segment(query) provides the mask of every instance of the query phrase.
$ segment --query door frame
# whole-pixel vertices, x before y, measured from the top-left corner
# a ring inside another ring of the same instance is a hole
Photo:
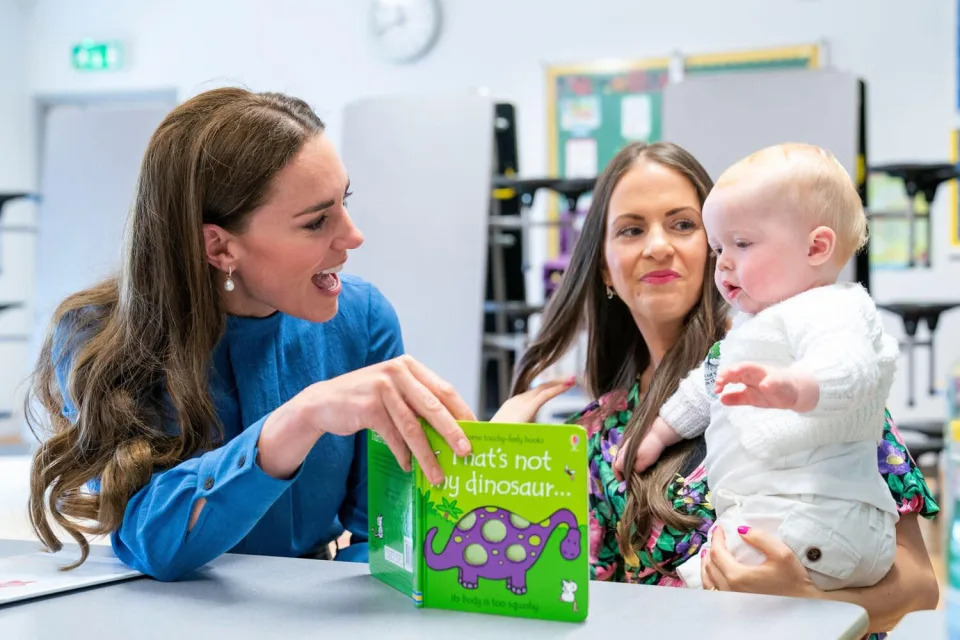
[[[34,115],[35,180],[35,189],[42,199],[42,184],[43,152],[45,147],[47,114],[51,109],[62,106],[98,107],[110,105],[118,105],[129,106],[137,104],[155,105],[169,103],[171,109],[179,103],[178,90],[173,87],[165,88],[123,91],[70,92],[36,94],[33,99]]]
[[[130,107],[138,105],[151,106],[168,105],[171,110],[179,103],[177,88],[169,88],[121,91],[70,92],[35,94],[32,99],[33,105],[34,161],[34,192],[43,198],[43,173],[44,153],[47,131],[46,126],[48,114],[51,110],[62,106],[96,107],[113,106],[123,106]],[[9,452],[18,451],[32,441],[31,435],[19,407],[16,402],[19,398],[15,396],[12,419],[13,431],[10,438],[0,439],[0,455]],[[31,333],[21,336],[0,336],[0,342],[28,342],[33,339]],[[39,228],[39,219],[35,219],[32,225],[18,227],[17,231],[38,234]]]

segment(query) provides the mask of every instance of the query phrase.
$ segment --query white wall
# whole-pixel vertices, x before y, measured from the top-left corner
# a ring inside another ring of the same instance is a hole
[[[549,63],[657,56],[676,51],[695,53],[827,41],[834,66],[861,74],[869,82],[870,153],[873,162],[907,159],[932,160],[946,158],[956,98],[956,14],[953,0],[924,0],[905,9],[902,0],[688,0],[684,2],[609,0],[444,0],[446,28],[434,52],[413,67],[398,67],[377,60],[367,34],[367,2],[336,0],[139,0],[130,3],[117,0],[30,0],[28,13],[29,53],[28,89],[32,94],[177,87],[183,97],[221,84],[242,83],[252,88],[287,91],[308,99],[329,123],[334,140],[339,138],[340,109],[347,101],[372,94],[489,89],[494,97],[513,101],[518,107],[522,174],[533,175],[546,171],[543,69]],[[875,291],[878,297],[960,297],[960,263],[949,264],[942,246],[936,246],[934,271],[915,274],[877,274]],[[80,74],[69,68],[69,48],[82,37],[119,38],[126,42],[130,62],[126,70],[111,74]],[[960,312],[941,324],[941,370],[960,353]],[[898,417],[941,414],[942,398],[931,400],[910,415],[902,405],[902,386],[896,387],[891,405]],[[938,205],[938,236],[944,236],[946,197]],[[927,361],[921,355],[917,362],[922,372]]]
[[[35,183],[35,166],[31,116],[27,88],[27,50],[26,23],[27,3],[23,0],[0,0],[0,192],[18,192],[31,190]],[[29,231],[14,231],[13,227],[31,227],[34,223],[34,207],[30,202],[18,201],[7,205],[0,220],[0,302],[28,300],[33,283],[33,254],[34,234]],[[27,343],[23,340],[29,327],[30,307],[0,313],[0,412],[15,409],[17,389],[21,388],[26,373]],[[0,419],[0,437],[14,432],[13,421]]]
[[[27,99],[27,69],[26,4],[21,0],[0,0],[0,192],[17,190],[31,185],[34,179],[34,172],[28,115],[29,103]]]

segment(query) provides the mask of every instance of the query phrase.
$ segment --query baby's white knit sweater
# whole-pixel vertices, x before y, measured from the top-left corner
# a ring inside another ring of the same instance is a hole
[[[660,415],[681,437],[690,438],[703,434],[710,422],[711,410],[723,411],[746,451],[764,459],[831,444],[881,440],[883,430],[885,405],[895,372],[898,353],[898,342],[884,331],[874,302],[860,284],[839,283],[812,289],[768,308],[756,315],[739,318],[720,346],[719,358],[708,359],[681,382],[676,393],[661,407]],[[814,410],[801,414],[793,411],[739,406],[726,408],[713,393],[713,381],[718,370],[747,361],[782,368],[800,368],[813,375],[820,385],[819,402]]]

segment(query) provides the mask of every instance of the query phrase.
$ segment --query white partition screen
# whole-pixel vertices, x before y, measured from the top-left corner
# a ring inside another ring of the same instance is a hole
[[[857,174],[860,115],[860,86],[857,76],[833,70],[792,70],[788,71],[721,74],[690,78],[665,88],[663,98],[663,139],[680,145],[692,153],[715,180],[726,167],[749,154],[764,147],[784,142],[798,142],[814,144],[830,150],[854,178]],[[841,278],[853,280],[853,267],[850,263]]]
[[[474,411],[479,412],[482,338],[489,209],[492,169],[494,104],[490,99],[477,96],[369,98],[346,106],[343,120],[342,153],[354,193],[350,203],[350,214],[365,236],[364,245],[352,253],[345,270],[364,277],[380,288],[396,308],[403,330],[406,351],[452,384]]]

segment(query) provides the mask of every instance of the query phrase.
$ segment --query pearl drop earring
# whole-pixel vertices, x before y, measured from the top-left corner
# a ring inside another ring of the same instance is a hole
[[[228,267],[228,273],[227,278],[224,283],[224,289],[228,292],[232,292],[235,288],[235,284],[232,279],[233,267]]]

